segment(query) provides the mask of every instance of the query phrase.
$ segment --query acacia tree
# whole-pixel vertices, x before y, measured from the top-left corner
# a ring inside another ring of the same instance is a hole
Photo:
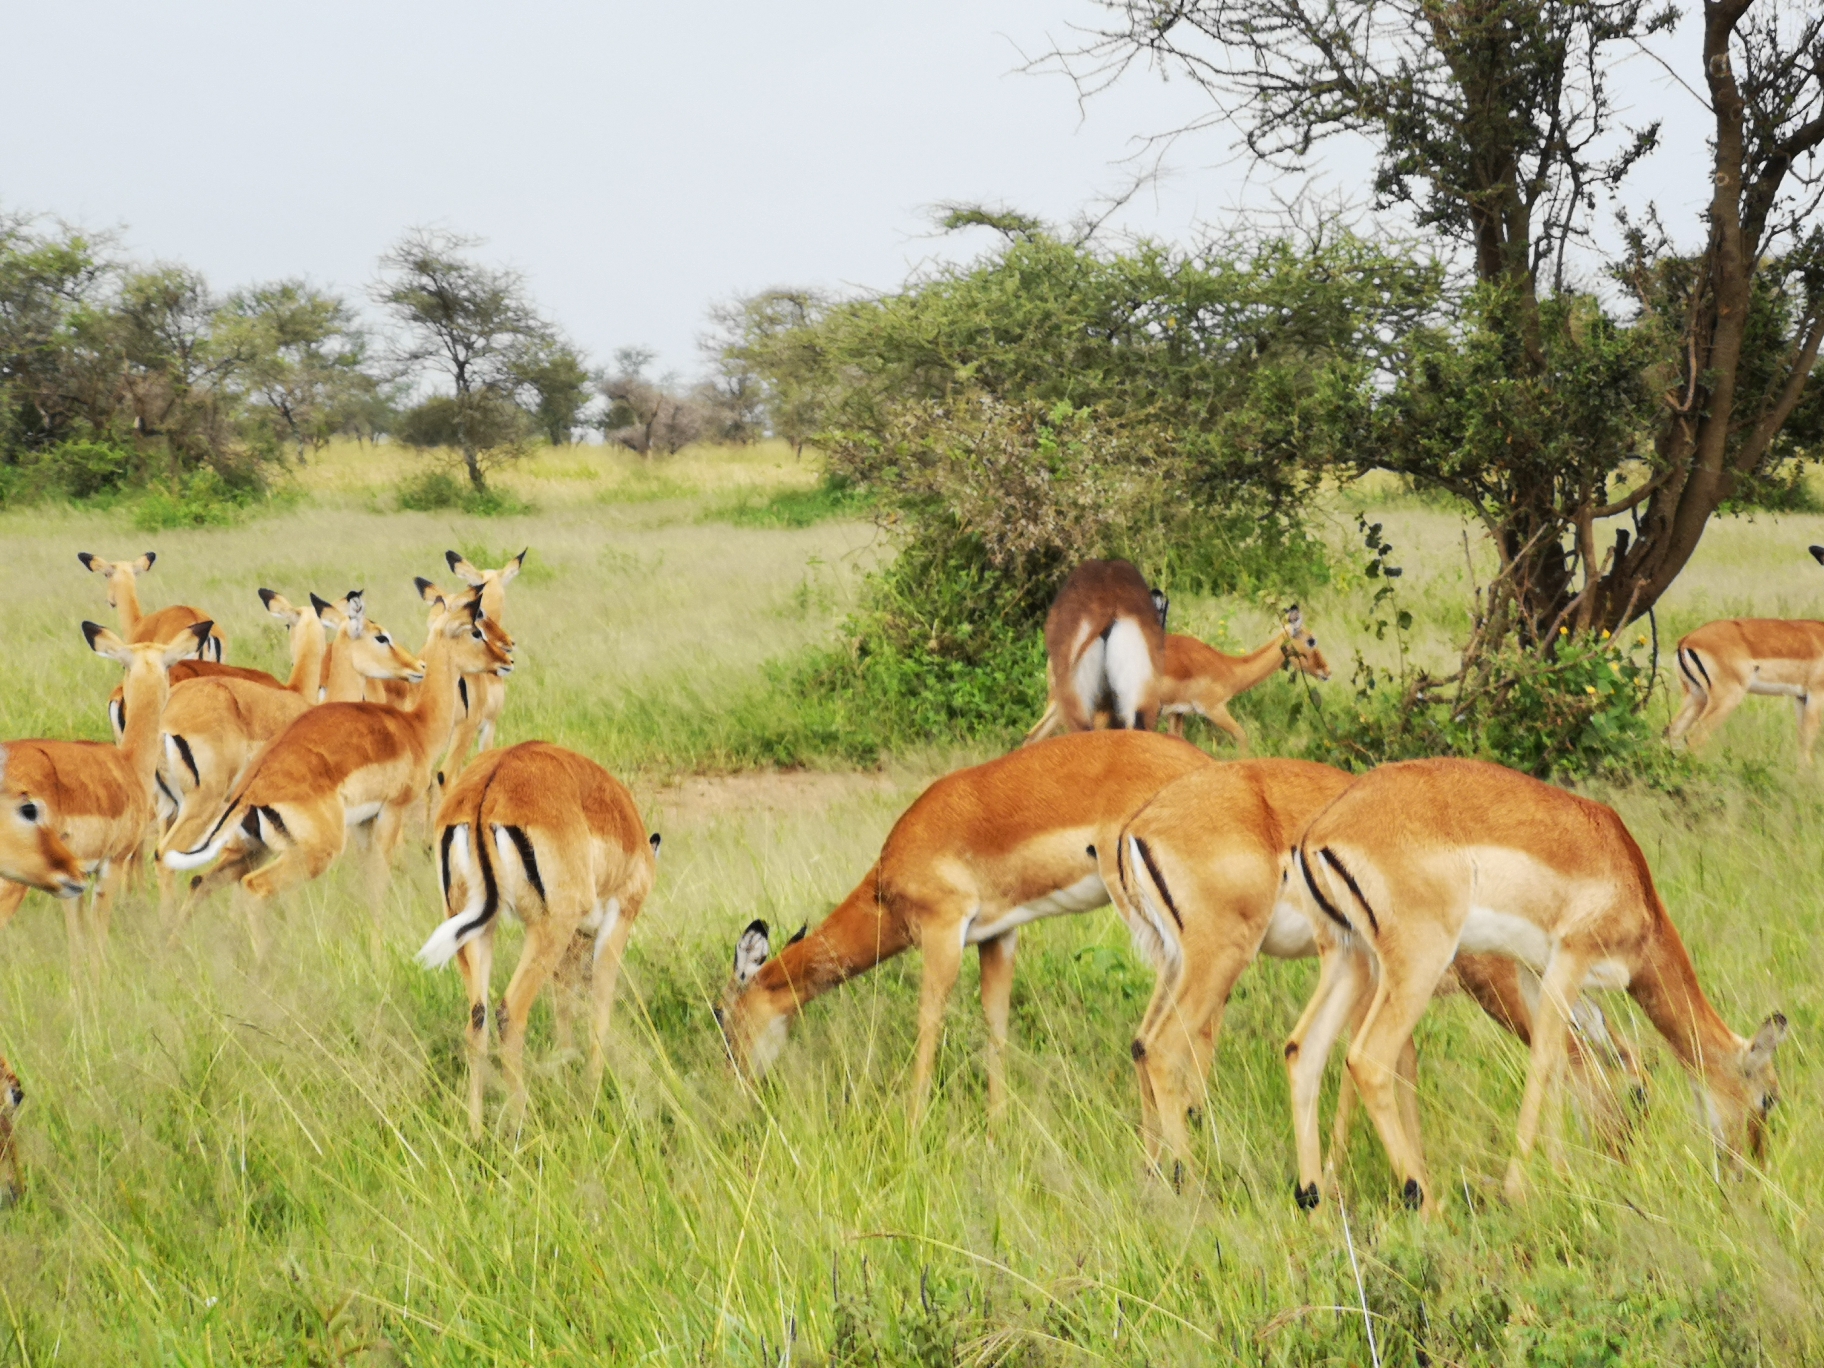
[[[501,431],[501,417],[520,384],[516,369],[532,349],[551,344],[555,331],[535,312],[522,277],[516,272],[484,266],[466,254],[481,241],[438,229],[414,229],[380,259],[384,275],[373,295],[405,329],[406,339],[399,358],[407,366],[432,365],[446,374],[454,388],[453,428],[468,477],[476,493],[487,492],[483,457],[490,434]]]
[[[593,377],[581,354],[569,343],[553,335],[533,340],[513,362],[512,372],[526,398],[523,402],[538,426],[553,446],[567,445],[583,419],[583,412],[590,402]]]
[[[1821,406],[1812,372],[1824,334],[1824,232],[1816,218],[1824,182],[1824,15],[1766,0],[1710,0],[1704,6],[1701,84],[1713,122],[1701,251],[1680,255],[1655,217],[1627,228],[1625,252],[1604,266],[1632,292],[1635,317],[1618,324],[1592,298],[1574,299],[1574,243],[1592,249],[1591,221],[1602,200],[1659,141],[1658,125],[1629,129],[1616,117],[1609,80],[1615,57],[1674,25],[1678,14],[1633,0],[1100,0],[1115,21],[1073,50],[1053,53],[1090,93],[1137,65],[1195,80],[1214,100],[1211,122],[1232,121],[1254,156],[1278,169],[1303,170],[1320,140],[1345,132],[1365,136],[1377,150],[1376,196],[1464,244],[1477,283],[1447,327],[1413,334],[1406,369],[1364,437],[1363,463],[1397,470],[1456,492],[1482,515],[1503,561],[1492,627],[1539,643],[1558,625],[1612,630],[1650,610],[1691,558],[1713,513],[1819,434]],[[1626,514],[1630,523],[1608,535],[1597,524]]]
[[[246,359],[245,387],[279,433],[294,446],[299,463],[304,464],[306,446],[319,450],[351,411],[377,392],[378,382],[364,370],[367,340],[345,300],[297,280],[283,280],[238,291],[226,303],[222,332],[235,338]]]

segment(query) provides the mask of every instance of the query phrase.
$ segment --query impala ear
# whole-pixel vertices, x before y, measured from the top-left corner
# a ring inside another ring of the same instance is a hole
[[[147,551],[133,565],[134,572],[140,574],[149,572],[153,567],[157,557],[157,552]]]
[[[1822,565],[1824,565],[1824,545],[1814,545],[1808,548],[1811,555]]]
[[[502,567],[499,577],[499,581],[503,586],[517,576],[523,566],[525,558],[529,551],[529,546]]]
[[[1289,629],[1295,634],[1303,630],[1303,619],[1300,607],[1295,603],[1288,609],[1286,621]]]
[[[660,852],[661,838],[659,834],[655,832],[650,836],[649,842],[655,861]],[[4,767],[4,748],[0,746],[0,772]]]
[[[423,577],[414,577],[413,583],[421,599],[428,604],[438,604],[444,600],[443,591],[431,581]]]
[[[214,623],[210,620],[204,620],[190,625],[173,641],[167,645],[161,659],[167,668],[179,660],[192,657],[201,658],[209,642]]]
[[[449,550],[446,554],[446,560],[451,571],[472,587],[480,587],[485,581],[485,575],[457,551]]]
[[[1757,1073],[1771,1064],[1776,1050],[1788,1034],[1788,1022],[1783,1014],[1776,1012],[1765,1021],[1745,1051],[1743,1057],[1744,1072],[1751,1074]]]
[[[734,954],[733,969],[735,987],[743,987],[756,976],[771,954],[767,922],[757,918],[747,926],[737,941]]]
[[[106,574],[109,568],[108,563],[88,552],[78,552],[77,558],[84,568],[94,573]]]
[[[321,620],[326,613],[333,611],[334,606],[323,599],[315,593],[311,591],[309,598],[313,609]]]
[[[786,943],[788,947],[805,939],[808,931],[808,922],[800,926],[797,932],[792,935]]]
[[[91,650],[98,654],[123,664],[130,664],[132,660],[132,651],[114,632],[91,621],[83,621],[80,627]],[[187,654],[193,647],[193,643],[184,640],[183,647]]]
[[[1169,606],[1169,598],[1162,590],[1155,587],[1150,590],[1150,596],[1162,632],[1166,628]]]
[[[350,590],[344,599],[350,635],[354,637],[362,636],[365,624],[364,590]]]

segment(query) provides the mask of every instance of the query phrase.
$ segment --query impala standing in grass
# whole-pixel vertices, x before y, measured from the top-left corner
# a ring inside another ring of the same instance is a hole
[[[1164,596],[1150,589],[1136,567],[1124,560],[1089,560],[1078,566],[1065,581],[1049,611],[1045,627],[1051,707],[1024,740],[1030,746],[1060,728],[1075,732],[1091,730],[1099,712],[1107,712],[1111,727],[1150,730],[1156,723],[1159,708],[1158,687],[1164,656]]]
[[[175,641],[189,628],[206,617],[201,611],[186,605],[172,605],[147,614],[141,611],[137,591],[136,576],[150,572],[157,558],[155,552],[148,552],[133,560],[110,562],[87,552],[79,552],[78,559],[86,570],[102,576],[107,587],[108,604],[118,612],[121,635],[130,643]],[[191,639],[198,658],[211,658],[219,664],[225,656],[225,636],[212,627],[210,635],[201,642]]]

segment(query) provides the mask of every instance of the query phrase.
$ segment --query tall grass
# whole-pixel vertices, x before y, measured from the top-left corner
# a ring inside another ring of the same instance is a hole
[[[1421,1104],[1429,1157],[1449,1204],[1431,1227],[1404,1213],[1375,1138],[1361,1125],[1342,1167],[1360,1286],[1335,1212],[1312,1224],[1296,1212],[1281,1042],[1312,983],[1313,965],[1262,964],[1241,980],[1200,1117],[1200,1173],[1178,1194],[1145,1171],[1127,1045],[1151,984],[1108,911],[1039,925],[1025,937],[1014,1002],[1011,1116],[997,1135],[986,1130],[972,970],[952,1005],[933,1110],[916,1133],[903,1119],[918,967],[909,954],[811,1006],[773,1077],[752,1097],[732,1085],[711,1016],[737,931],[756,915],[785,932],[822,915],[860,877],[904,803],[953,756],[910,756],[880,777],[804,782],[762,806],[730,779],[710,802],[670,781],[728,735],[729,700],[765,698],[761,665],[827,635],[876,549],[870,530],[848,523],[758,530],[696,521],[728,493],[683,478],[672,504],[539,496],[536,518],[472,519],[378,512],[345,492],[251,527],[143,536],[117,515],[1,514],[14,592],[0,598],[0,734],[102,735],[111,671],[84,650],[74,622],[108,612],[73,553],[160,550],[146,604],[186,601],[223,615],[233,660],[274,666],[283,647],[252,591],[368,588],[375,613],[410,640],[418,617],[408,576],[441,573],[446,545],[487,560],[533,545],[508,607],[524,664],[511,683],[504,739],[549,735],[628,773],[649,824],[666,836],[658,887],[633,938],[603,1090],[585,1097],[575,1064],[553,1057],[544,1007],[533,1018],[533,1109],[522,1132],[468,1143],[461,1109],[463,996],[455,973],[425,974],[409,957],[439,917],[433,865],[414,844],[377,919],[344,868],[281,902],[270,955],[259,963],[228,899],[206,907],[170,949],[143,892],[123,907],[102,985],[73,984],[58,909],[35,894],[0,938],[0,1044],[30,1094],[19,1125],[29,1193],[0,1217],[0,1364],[964,1363],[1368,1363],[1363,1298],[1385,1363],[1809,1363],[1824,1357],[1819,935],[1824,793],[1793,770],[1791,713],[1763,699],[1744,706],[1682,794],[1611,793],[1644,847],[1713,1000],[1739,1031],[1780,1007],[1794,1024],[1780,1064],[1785,1093],[1765,1173],[1718,1182],[1682,1076],[1623,998],[1604,998],[1649,1062],[1651,1103],[1626,1163],[1574,1141],[1568,1174],[1537,1165],[1531,1202],[1510,1208],[1498,1196],[1526,1065],[1521,1051],[1460,999],[1438,1003],[1420,1024]],[[1824,520],[1795,518],[1719,526],[1665,615],[1666,636],[1722,611],[1803,612],[1819,570],[1798,556]],[[1446,657],[1468,572],[1450,515],[1421,505],[1383,515],[1404,559],[1421,649]],[[1205,601],[1175,604],[1184,627],[1250,646],[1266,633],[1271,604]],[[1336,664],[1357,644],[1365,592],[1346,579],[1305,608]],[[1294,686],[1279,678],[1242,705],[1260,750],[1278,750]]]

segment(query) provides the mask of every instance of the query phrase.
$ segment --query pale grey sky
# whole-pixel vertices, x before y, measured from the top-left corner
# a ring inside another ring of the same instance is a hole
[[[95,228],[118,227],[131,255],[192,263],[219,289],[296,273],[358,294],[373,276],[375,257],[409,225],[436,224],[489,239],[483,255],[524,271],[542,308],[600,361],[619,345],[651,344],[669,368],[697,370],[696,340],[711,301],[780,284],[879,289],[897,285],[920,261],[981,251],[982,234],[933,239],[928,208],[941,200],[989,199],[1060,220],[1124,181],[1133,136],[1168,128],[1204,107],[1190,86],[1136,76],[1080,113],[1064,79],[1018,74],[1022,50],[1036,55],[1094,13],[1085,0],[940,0],[898,5],[806,0],[784,5],[679,0],[667,5],[528,0],[509,6],[462,0],[321,0],[309,5],[252,0],[0,2],[8,78],[0,88],[0,209],[41,211]],[[1120,228],[1181,241],[1264,196],[1215,133],[1174,151],[1172,174],[1121,212]],[[1641,118],[1664,116],[1697,131],[1648,161],[1633,197],[1656,194],[1690,233],[1691,158],[1702,156],[1700,111],[1652,65],[1629,63],[1622,92]],[[1366,158],[1342,149],[1331,155],[1333,188],[1358,195]],[[1696,75],[1689,22],[1668,47],[1681,71]]]

